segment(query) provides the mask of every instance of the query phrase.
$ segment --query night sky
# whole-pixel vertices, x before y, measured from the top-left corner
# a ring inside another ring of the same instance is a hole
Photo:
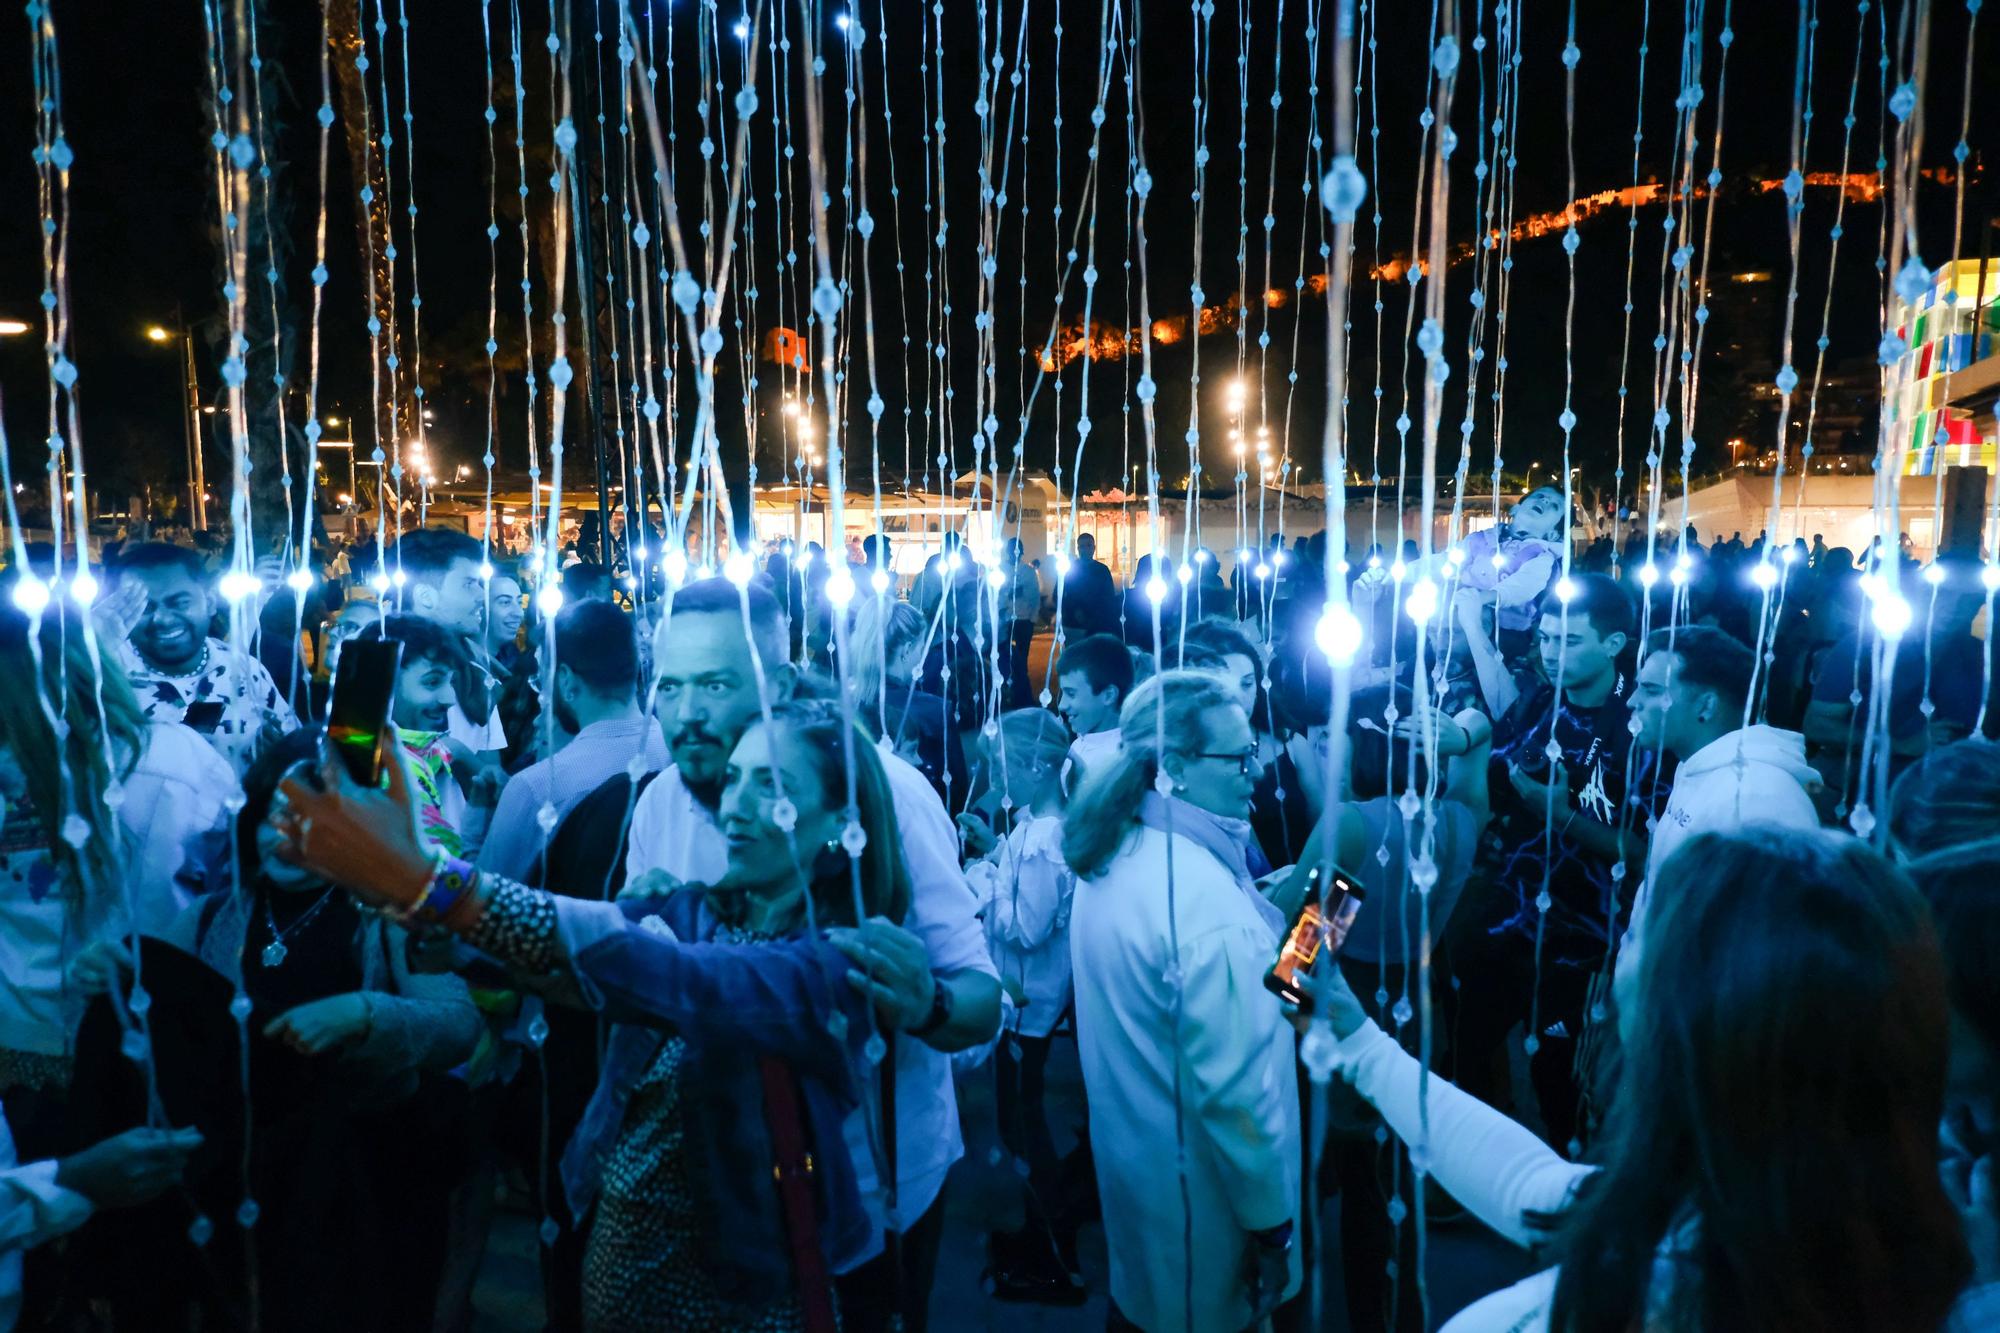
[[[223,322],[210,148],[210,95],[199,5],[55,0],[72,177],[70,279],[86,453],[105,498],[182,480],[182,396],[176,355],[144,340],[148,323],[193,327],[203,395],[215,400]],[[869,33],[854,55],[866,117],[850,136],[838,7],[815,7],[822,46],[834,227],[845,229],[846,146],[866,141],[884,481],[896,482],[949,440],[957,467],[970,462],[979,404],[979,8],[968,0],[945,5],[942,70],[928,4],[861,0],[852,11]],[[409,12],[425,385],[439,462],[476,465],[485,439],[488,260],[482,13],[491,15],[500,84],[508,84],[506,4],[432,0]],[[1057,261],[1081,216],[1104,5],[1075,0],[993,3],[986,4],[989,51],[1005,55],[994,115],[1005,136],[1017,34],[1026,31],[1025,120],[1018,119],[995,247],[995,412],[1007,448],[1055,308]],[[1751,390],[1775,371],[1788,258],[1782,193],[1756,187],[1788,170],[1796,8],[1774,2],[1737,5],[1711,281],[1754,269],[1775,274],[1762,304],[1717,302],[1696,436],[1706,451],[1763,421]],[[1205,80],[1197,75],[1196,20],[1181,4],[1144,5],[1138,91],[1150,195],[1145,263],[1153,319],[1188,316],[1195,251],[1195,95],[1205,85],[1207,176],[1200,282],[1212,306],[1237,290],[1239,10],[1223,2],[1209,21]],[[1358,232],[1351,417],[1356,468],[1394,473],[1405,284],[1385,283],[1386,356],[1376,358],[1371,207],[1381,203],[1381,259],[1409,254],[1430,7],[1388,5],[1378,31],[1379,170],[1362,142],[1372,193]],[[800,13],[790,9],[784,92],[763,47],[751,170],[755,255],[732,275],[718,425],[733,474],[747,456],[740,349],[780,323],[799,328],[810,283]],[[1265,287],[1262,217],[1274,159],[1270,100],[1277,66],[1276,186],[1269,285],[1290,293],[1299,274],[1317,275],[1324,214],[1300,186],[1309,176],[1309,3],[1250,0],[1246,153],[1249,290]],[[47,423],[27,26],[16,13],[0,51],[0,317],[35,321],[35,335],[0,339],[0,383],[15,464],[37,467]],[[285,360],[301,386],[317,210],[318,6],[288,0],[258,7],[276,177]],[[1505,438],[1511,466],[1559,458],[1567,278],[1558,233],[1518,244],[1510,303]],[[1608,485],[1614,450],[1628,232],[1622,207],[1581,225],[1574,342],[1576,450],[1587,480]],[[1578,195],[1629,185],[1642,0],[1579,4],[1575,167]],[[1042,468],[1073,452],[1087,364],[1092,425],[1083,480],[1114,483],[1142,447],[1130,359],[1072,360],[1042,386],[1026,435],[1026,461]],[[332,137],[321,415],[367,414],[369,366],[352,163],[338,123]],[[1316,476],[1324,405],[1325,300],[1310,293],[1266,313],[1253,299],[1247,351],[1255,372],[1258,333],[1269,330],[1264,402],[1272,427]],[[1525,0],[1516,218],[1564,206],[1563,5]],[[705,213],[699,149],[704,40],[694,3],[632,10],[653,45],[690,245]],[[1221,382],[1237,373],[1238,339],[1227,329],[1154,349],[1162,472],[1170,486],[1184,476],[1191,345],[1200,351],[1205,461],[1228,484]],[[1095,210],[1098,280],[1091,315],[1111,327],[1138,323],[1136,255],[1129,243],[1123,61],[1113,65]],[[499,456],[513,470],[526,464],[512,99],[501,99]],[[1877,203],[1848,205],[1828,363],[1865,369],[1878,336]],[[1837,170],[1858,19],[1854,5],[1826,5],[1815,35],[1809,172]],[[1482,67],[1491,116],[1494,50],[1471,51],[1473,11],[1462,10],[1450,234],[1471,239]],[[1938,4],[1932,37],[1925,167],[1951,166],[1966,55],[1964,6]],[[1683,7],[1653,4],[1640,179],[1668,171]],[[1640,210],[1627,454],[1644,451],[1663,209]],[[1795,357],[1808,380],[1826,285],[1835,189],[1807,190]],[[549,145],[547,7],[522,14],[532,207],[547,225]],[[1475,265],[1449,271],[1444,447],[1455,457],[1465,391],[1465,330]],[[594,164],[598,83],[585,62],[615,70],[615,32],[594,44],[592,0],[574,0],[578,127]],[[1990,94],[1973,106],[1964,253],[1997,207],[1987,162],[2000,126]],[[720,113],[742,81],[738,0],[725,0],[707,50]],[[1927,181],[1920,189],[1919,250],[1936,263],[1951,250],[1953,189]],[[856,340],[845,369],[856,481],[868,472],[868,359]],[[1880,112],[1871,26],[1854,136],[1853,170],[1873,171]],[[931,273],[935,153],[919,136],[943,114],[944,269]],[[757,426],[768,481],[782,369],[760,364]],[[1713,138],[1719,4],[1709,3],[1700,171]],[[673,403],[682,457],[693,425],[693,362],[681,348]],[[401,318],[408,320],[408,256],[401,134],[395,145]],[[1322,133],[1331,136],[1331,4],[1318,73]],[[1064,324],[1083,317],[1080,258],[1059,303]],[[1474,475],[1491,467],[1490,403],[1474,436]],[[786,130],[795,153],[780,203],[772,188]],[[376,127],[382,125],[373,1],[368,1]],[[615,172],[608,209],[589,199],[598,226],[627,205]],[[577,402],[568,446],[589,450],[589,416]],[[941,327],[951,350],[942,373],[924,344]],[[1371,393],[1380,373],[1387,403],[1377,437]],[[547,266],[536,267],[537,311],[547,319]],[[400,49],[388,62],[401,115]],[[211,475],[227,468],[226,451],[210,446]],[[1063,212],[1053,217],[1059,144]],[[615,159],[619,108],[605,129]],[[710,176],[718,225],[724,183]],[[844,319],[861,329],[859,291]]]

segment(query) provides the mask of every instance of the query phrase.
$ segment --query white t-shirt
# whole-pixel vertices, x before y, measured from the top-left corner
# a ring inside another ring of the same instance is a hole
[[[845,1132],[862,1197],[877,1224],[905,1231],[929,1208],[963,1149],[949,1056],[904,1033],[896,1037],[897,1200],[892,1214],[886,1208],[862,1110],[850,1115]],[[904,926],[924,941],[934,973],[976,970],[997,977],[976,912],[978,903],[960,867],[955,827],[929,781],[905,760],[877,748],[891,788],[903,853],[912,883],[912,904]],[[639,798],[633,811],[627,866],[628,884],[654,868],[687,883],[713,883],[726,871],[727,845],[713,813],[694,800],[675,767],[667,767]]]
[[[1071,767],[1068,782],[1070,791],[1074,792],[1084,773],[1102,772],[1116,757],[1122,749],[1119,729],[1115,727],[1078,737],[1069,748],[1068,755]]]
[[[459,704],[454,703],[447,714],[447,736],[475,753],[504,750],[508,743],[497,705],[493,709],[484,725],[472,721]]]

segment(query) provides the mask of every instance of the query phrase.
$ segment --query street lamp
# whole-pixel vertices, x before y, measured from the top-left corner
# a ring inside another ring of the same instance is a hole
[[[144,330],[145,338],[157,345],[165,345],[178,339],[182,345],[187,404],[186,429],[186,444],[189,475],[188,492],[191,524],[196,531],[206,531],[206,493],[199,424],[200,407],[191,331],[184,328],[174,330],[154,323]]]

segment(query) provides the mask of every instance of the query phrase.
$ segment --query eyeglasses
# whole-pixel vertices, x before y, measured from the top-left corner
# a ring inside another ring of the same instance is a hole
[[[1249,776],[1256,766],[1258,751],[1254,748],[1241,752],[1195,752],[1189,757],[1233,762],[1243,776]]]

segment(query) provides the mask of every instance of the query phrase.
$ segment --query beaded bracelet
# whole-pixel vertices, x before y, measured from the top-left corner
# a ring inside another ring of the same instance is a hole
[[[462,903],[476,891],[478,880],[477,868],[470,863],[441,853],[434,864],[433,872],[422,893],[402,914],[405,923],[423,926],[438,926]]]

